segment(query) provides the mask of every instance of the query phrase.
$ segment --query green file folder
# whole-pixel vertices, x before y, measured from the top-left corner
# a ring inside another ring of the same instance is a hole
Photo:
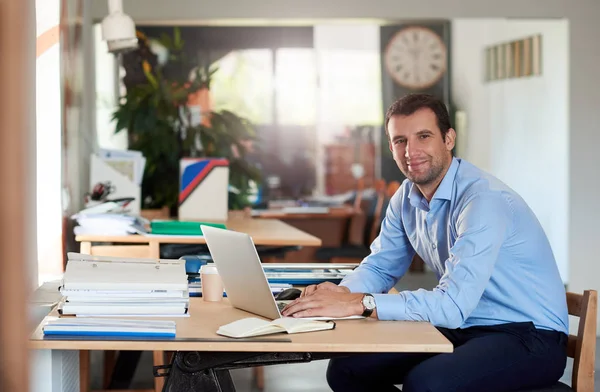
[[[200,227],[202,225],[210,226],[223,229],[226,229],[225,224],[219,223],[200,222],[190,221],[181,221],[155,220],[151,222],[151,234],[170,235],[203,235],[202,231]]]

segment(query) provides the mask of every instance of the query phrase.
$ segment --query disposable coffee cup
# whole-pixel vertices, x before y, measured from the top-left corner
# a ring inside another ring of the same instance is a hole
[[[202,291],[202,294],[204,301],[215,302],[221,301],[223,297],[223,290],[224,290],[222,281],[217,269],[214,264],[209,264],[201,266],[200,271]]]

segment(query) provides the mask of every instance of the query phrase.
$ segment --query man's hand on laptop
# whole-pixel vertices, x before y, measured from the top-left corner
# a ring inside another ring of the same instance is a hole
[[[344,317],[357,315],[361,315],[364,311],[362,301],[364,294],[360,293],[350,293],[347,288],[334,285],[333,286],[339,288],[335,291],[328,289],[315,289],[312,294],[303,296],[289,303],[282,311],[282,315],[288,317],[317,317],[321,316],[330,317]]]
[[[317,285],[310,285],[305,288],[301,293],[301,297],[309,296],[318,290],[327,290],[337,292],[343,292],[350,293],[350,289],[344,286],[339,286],[333,283],[329,282],[324,282]]]

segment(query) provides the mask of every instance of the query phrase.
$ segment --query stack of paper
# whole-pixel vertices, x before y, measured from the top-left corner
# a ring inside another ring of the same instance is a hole
[[[119,236],[133,234],[143,234],[147,232],[147,223],[144,219],[126,214],[112,213],[87,213],[81,212],[71,217],[79,224],[73,228],[75,235],[110,235]]]
[[[265,274],[270,284],[279,283],[287,283],[295,285],[305,285],[318,284],[327,281],[337,284],[341,282],[345,276],[353,271],[350,269],[321,268],[308,268],[304,269],[298,268],[275,268],[268,264],[264,264]]]
[[[49,321],[42,327],[44,335],[53,335],[100,336],[131,337],[158,337],[171,338],[176,336],[176,323],[171,320],[144,320],[126,319],[80,318],[59,318]]]
[[[60,291],[63,297],[58,306],[59,315],[93,316],[184,316],[188,315],[189,299],[187,276],[185,272],[185,262],[181,260],[167,260],[120,258],[93,256],[74,253],[69,253],[67,266]]]

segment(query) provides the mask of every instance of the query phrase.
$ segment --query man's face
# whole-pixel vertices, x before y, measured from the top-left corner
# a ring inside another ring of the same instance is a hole
[[[437,185],[444,174],[452,159],[451,151],[454,145],[456,135],[454,129],[449,130],[444,141],[437,123],[436,113],[426,107],[408,116],[395,115],[391,117],[388,123],[389,145],[396,163],[404,175],[415,184],[424,186],[433,184]]]

